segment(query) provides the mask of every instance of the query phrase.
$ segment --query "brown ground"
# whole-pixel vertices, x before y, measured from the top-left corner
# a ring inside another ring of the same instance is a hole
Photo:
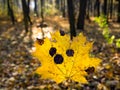
[[[50,80],[38,80],[39,76],[37,75],[33,75],[33,71],[39,66],[39,61],[33,57],[32,58],[31,52],[32,46],[33,48],[33,43],[38,33],[41,33],[41,28],[37,28],[36,26],[40,23],[40,19],[33,19],[33,24],[28,33],[25,32],[23,23],[22,22],[18,22],[14,27],[9,20],[4,18],[0,18],[0,90],[34,90],[45,89],[49,90],[51,87],[51,90],[61,89],[65,89],[69,88],[70,89],[67,85],[63,83],[59,85]],[[120,89],[120,53],[119,49],[116,49],[114,45],[110,45],[106,44],[105,40],[102,35],[101,32],[102,32],[98,25],[91,21],[90,22],[86,20],[85,30],[85,34],[89,39],[90,40],[94,40],[95,42],[93,49],[93,53],[98,57],[102,59],[102,63],[100,68],[99,71],[94,74],[90,75],[87,77],[90,83],[87,85],[82,85],[74,82],[71,84],[72,88],[76,90],[80,90],[80,88],[82,88],[81,90],[116,90]],[[69,32],[69,25],[67,19],[66,19],[56,16],[52,17],[47,17],[45,20],[49,27],[45,28],[46,33],[46,29],[50,32],[64,28],[65,32]],[[119,37],[120,24],[111,22],[109,25],[111,32],[118,37]]]

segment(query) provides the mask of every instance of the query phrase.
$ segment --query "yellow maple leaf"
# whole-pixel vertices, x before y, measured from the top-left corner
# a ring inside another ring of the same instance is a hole
[[[65,34],[62,31],[62,35],[58,30],[57,32],[52,34],[52,39],[45,38],[44,40],[37,40],[35,43],[35,45],[36,49],[34,53],[33,51],[33,56],[37,57],[40,61],[41,62],[41,66],[36,70],[36,73],[40,74],[42,79],[52,79],[59,83],[65,80],[70,79],[76,81],[76,82],[87,83],[87,81],[85,78],[86,75],[88,75],[87,71],[92,71],[99,65],[101,60],[97,58],[94,58],[90,57],[89,53],[92,47],[93,42],[89,42],[87,41],[85,36],[81,33],[76,37],[74,37],[72,41],[70,40],[69,35]],[[90,70],[91,69],[93,70]]]

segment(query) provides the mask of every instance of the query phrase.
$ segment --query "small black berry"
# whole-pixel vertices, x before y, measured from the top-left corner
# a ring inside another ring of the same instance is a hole
[[[60,30],[60,35],[63,36],[65,35],[65,32],[62,30]]]
[[[61,54],[56,54],[56,56],[54,58],[54,62],[57,64],[62,64],[62,63],[64,59]]]
[[[66,52],[67,56],[69,56],[70,57],[74,55],[74,50],[70,49],[69,48]]]
[[[42,39],[37,38],[37,40],[40,45],[44,44],[44,40]]]
[[[53,57],[54,54],[56,54],[56,50],[57,51],[55,47],[51,47],[49,51],[49,54]]]

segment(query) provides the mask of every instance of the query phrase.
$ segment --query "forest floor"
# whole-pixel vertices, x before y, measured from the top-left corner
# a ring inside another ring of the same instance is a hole
[[[0,18],[0,68],[0,90],[40,90],[38,89],[47,90],[65,90],[70,89],[68,85],[64,84],[63,83],[58,85],[54,82],[50,80],[40,80],[38,75],[33,74],[33,73],[39,65],[40,67],[40,62],[30,54],[33,46],[33,44],[37,35],[41,35],[41,29],[39,26],[41,20],[37,18],[33,20],[33,24],[30,28],[30,29],[28,33],[25,32],[23,23],[21,22],[16,23],[14,27],[9,20],[4,18]],[[120,49],[114,47],[116,46],[112,45],[108,45],[105,40],[102,34],[102,32],[98,25],[95,22],[86,20],[85,25],[85,29],[84,33],[89,38],[87,39],[95,41],[93,48],[93,53],[98,57],[102,59],[102,63],[100,67],[100,70],[95,73],[91,74],[87,77],[89,84],[86,84],[82,85],[78,83],[72,83],[72,90],[120,90]],[[69,27],[68,20],[57,16],[58,17],[49,17],[45,19],[45,21],[48,26],[43,29],[45,34],[49,34],[49,32],[53,32],[62,28],[65,32],[69,32]],[[120,37],[120,24],[114,22],[110,22],[109,25],[110,30],[112,34],[117,35],[115,36]]]

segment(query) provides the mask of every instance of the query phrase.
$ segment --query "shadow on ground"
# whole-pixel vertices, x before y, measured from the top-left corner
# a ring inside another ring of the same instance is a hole
[[[22,88],[26,88],[31,85],[34,81],[32,81],[34,77],[33,73],[35,70],[38,65],[39,67],[39,62],[34,58],[32,57],[30,51],[33,45],[32,32],[32,27],[29,28],[29,32],[27,34],[24,29],[24,25],[20,22],[21,23],[16,23],[16,24],[14,27],[9,20],[3,19],[2,20],[0,23],[0,73],[0,89],[8,90],[19,89],[22,87]],[[35,82],[37,82],[36,80]]]

